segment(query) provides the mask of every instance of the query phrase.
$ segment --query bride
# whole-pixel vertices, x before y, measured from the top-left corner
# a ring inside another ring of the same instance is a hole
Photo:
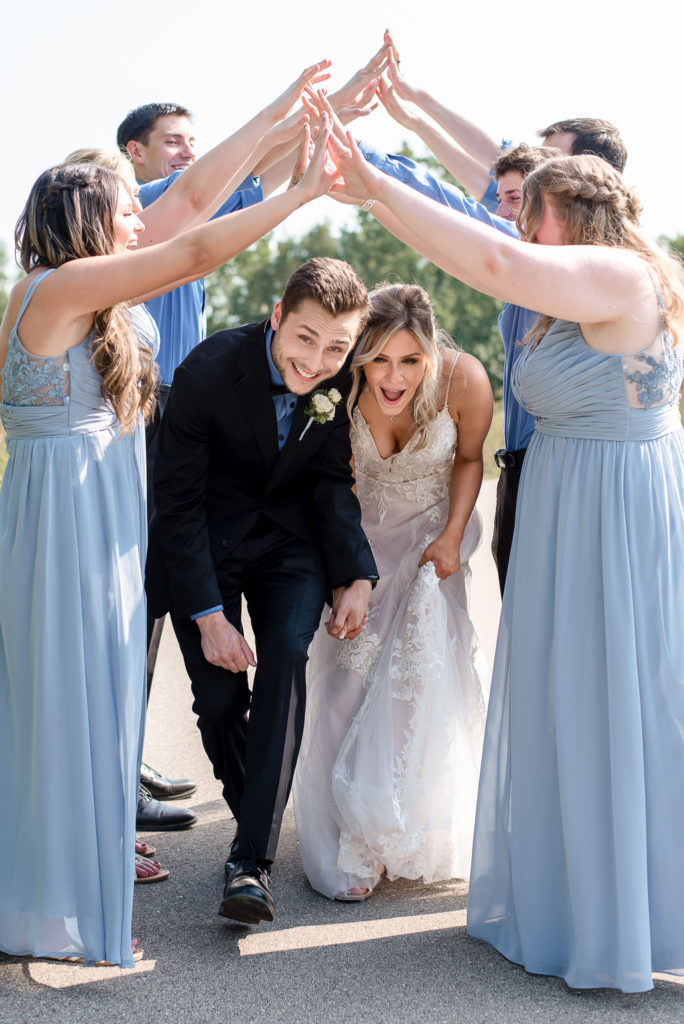
[[[371,315],[355,350],[352,364],[353,386],[349,401],[356,482],[366,531],[381,575],[371,599],[366,627],[359,636],[340,644],[319,627],[310,652],[306,725],[294,786],[294,804],[303,865],[312,886],[328,897],[350,901],[367,899],[382,875],[432,881],[469,876],[474,815],[489,677],[468,612],[469,559],[481,540],[481,519],[475,504],[482,480],[482,447],[492,416],[492,392],[484,369],[475,357],[455,350],[441,339],[426,291],[415,285],[381,285],[371,296]]]

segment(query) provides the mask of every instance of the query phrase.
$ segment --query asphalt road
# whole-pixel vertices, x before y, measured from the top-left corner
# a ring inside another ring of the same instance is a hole
[[[199,815],[198,825],[186,832],[149,835],[171,876],[165,883],[136,887],[134,930],[145,949],[145,959],[134,969],[94,968],[0,957],[0,1024],[156,1024],[157,1020],[186,1024],[281,1024],[379,1024],[566,1024],[681,1024],[684,1019],[684,983],[658,978],[653,992],[630,996],[608,991],[572,992],[561,980],[531,976],[464,932],[467,884],[456,881],[426,887],[414,882],[382,882],[370,900],[361,904],[333,903],[310,890],[302,871],[291,809],[287,811],[273,880],[276,920],[256,928],[225,924],[217,915],[222,886],[222,871],[233,829],[195,728],[188,684],[171,629],[166,628],[148,718],[146,760],[169,775],[193,775],[199,787],[191,803]],[[473,561],[472,613],[484,650],[492,661],[500,603],[488,537]],[[487,481],[480,500],[486,526],[491,527],[495,484]]]

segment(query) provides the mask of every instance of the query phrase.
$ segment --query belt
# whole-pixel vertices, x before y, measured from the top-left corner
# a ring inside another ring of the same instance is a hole
[[[505,469],[521,467],[526,453],[526,449],[514,450],[511,451],[503,449],[499,449],[494,454],[494,460],[497,466],[501,469]]]

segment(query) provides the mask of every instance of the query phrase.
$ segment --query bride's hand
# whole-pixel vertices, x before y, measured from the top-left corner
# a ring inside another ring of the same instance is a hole
[[[333,605],[331,617],[325,625],[329,635],[339,640],[352,639],[360,633],[365,624],[367,616],[367,608],[372,589],[370,580],[354,580],[349,586],[335,588],[333,592]]]
[[[459,544],[455,544],[451,539],[445,538],[444,534],[442,534],[428,545],[423,554],[419,563],[419,568],[431,561],[433,563],[436,574],[440,580],[446,579],[460,569],[460,559]]]

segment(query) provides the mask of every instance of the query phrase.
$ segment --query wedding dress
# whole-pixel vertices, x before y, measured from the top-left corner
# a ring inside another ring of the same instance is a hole
[[[356,639],[339,642],[320,627],[310,650],[306,724],[294,785],[294,804],[303,866],[313,887],[330,898],[351,887],[374,887],[385,865],[389,879],[401,877],[429,881],[468,876],[489,674],[468,611],[469,559],[481,540],[481,516],[475,508],[466,527],[460,551],[460,571],[440,583],[431,562],[417,569],[423,551],[446,525],[457,428],[445,405],[427,428],[427,445],[416,450],[416,434],[398,454],[382,459],[359,408],[354,411],[351,430],[357,486],[365,530],[377,561],[380,579],[371,597],[367,625]]]

